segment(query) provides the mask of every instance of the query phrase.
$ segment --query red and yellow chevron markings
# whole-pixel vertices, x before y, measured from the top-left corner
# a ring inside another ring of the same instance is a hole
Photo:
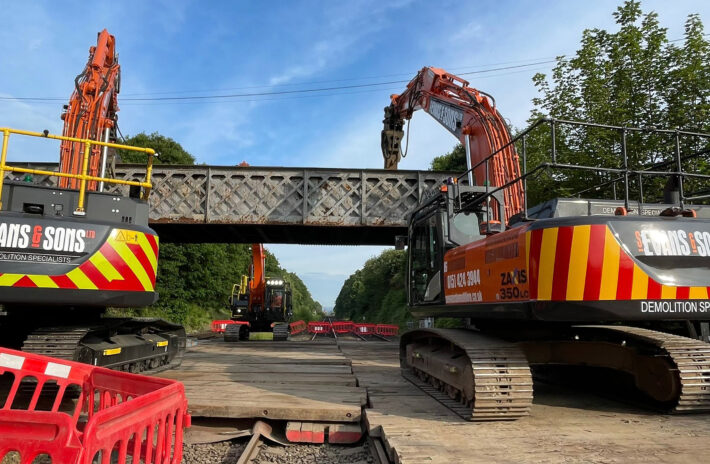
[[[0,286],[13,287],[46,288],[120,291],[139,291],[152,292],[155,288],[158,252],[158,237],[153,235],[125,229],[113,229],[105,243],[87,260],[72,270],[62,275],[0,274]]]
[[[708,299],[708,287],[669,286],[660,283],[646,274],[621,246],[608,227],[604,224],[594,225],[570,226],[532,230],[526,233],[526,241],[528,253],[529,282],[531,299],[542,301],[579,301],[669,299]]]

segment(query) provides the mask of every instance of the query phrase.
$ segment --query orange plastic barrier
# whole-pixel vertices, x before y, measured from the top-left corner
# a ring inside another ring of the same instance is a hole
[[[250,324],[245,321],[221,320],[213,320],[211,323],[211,331],[214,333],[224,333],[227,325],[234,324],[245,325],[249,326]]]
[[[350,321],[337,321],[332,323],[333,330],[338,334],[343,334],[352,332],[354,328],[354,323]]]
[[[40,455],[54,463],[70,464],[109,463],[125,464],[130,456],[132,463],[179,464],[182,458],[183,429],[190,426],[190,417],[187,413],[187,402],[182,384],[172,380],[138,375],[6,349],[0,347],[0,462],[6,458],[21,464],[30,464]]]
[[[294,322],[290,323],[290,334],[295,335],[300,333],[306,330],[307,329],[307,325],[306,324],[303,320],[301,320]]]
[[[362,336],[368,335],[372,335],[376,333],[376,324],[372,323],[362,323],[360,324],[354,324],[354,328],[353,332],[358,334]]]
[[[332,330],[332,323],[324,321],[318,322],[308,322],[308,332],[312,334],[330,334]]]
[[[395,325],[383,324],[377,324],[376,329],[376,334],[384,336],[397,336],[398,334],[399,326]]]

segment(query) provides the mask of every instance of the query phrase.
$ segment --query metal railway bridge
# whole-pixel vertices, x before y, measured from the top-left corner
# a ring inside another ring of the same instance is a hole
[[[190,166],[156,165],[153,174],[153,189],[150,200],[150,223],[164,242],[296,243],[301,244],[393,245],[396,235],[406,235],[406,216],[431,190],[437,189],[450,173],[423,171],[395,171],[315,168]],[[118,179],[143,180],[145,166],[117,165],[115,174]],[[52,186],[53,177],[34,181]],[[55,170],[56,166],[43,163],[42,169]]]

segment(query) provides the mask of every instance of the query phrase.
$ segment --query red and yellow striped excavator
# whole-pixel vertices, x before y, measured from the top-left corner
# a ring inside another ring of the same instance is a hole
[[[148,225],[148,206],[154,150],[115,144],[120,72],[114,37],[105,30],[99,33],[96,46],[90,48],[88,64],[75,81],[75,90],[63,114],[64,130],[61,136],[0,127],[3,137],[0,164],[0,324],[2,345],[36,353],[134,372],[161,369],[180,363],[185,348],[185,330],[180,326],[157,319],[103,318],[107,307],[141,307],[154,303],[159,295],[155,291],[158,255],[158,236]],[[11,141],[19,136],[59,140],[61,144],[59,171],[53,171],[8,165],[7,156]],[[119,179],[106,174],[112,153],[116,148],[146,153],[147,163],[144,179]]]
[[[464,329],[417,329],[402,335],[400,357],[407,376],[468,420],[506,420],[528,415],[533,397],[533,374],[564,381],[593,373],[587,386],[608,378],[630,387],[636,400],[673,412],[710,411],[710,209],[706,206],[709,176],[683,170],[708,151],[710,135],[686,131],[620,127],[543,118],[513,138],[492,97],[474,89],[465,80],[436,68],[424,67],[386,109],[381,141],[386,169],[396,168],[400,159],[404,124],[416,110],[424,109],[460,140],[466,150],[467,172],[449,180],[410,213],[408,237],[408,302],[415,317],[450,317],[462,319]],[[555,183],[577,176],[591,186],[574,198],[553,198],[528,208],[528,180],[545,175]],[[587,166],[570,161],[576,149],[571,141],[582,134],[605,137],[612,149],[614,164]],[[650,137],[666,141],[665,160],[649,167],[634,166],[632,160],[641,159],[631,142]],[[546,140],[544,153],[532,152],[530,146],[539,146]],[[601,199],[582,196],[598,191]]]

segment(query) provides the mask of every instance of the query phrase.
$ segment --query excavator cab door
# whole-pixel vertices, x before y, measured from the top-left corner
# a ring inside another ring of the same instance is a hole
[[[417,305],[440,304],[444,302],[443,287],[443,260],[444,250],[442,210],[434,210],[428,215],[414,220],[410,226],[409,235],[408,266],[408,299],[410,305]]]

